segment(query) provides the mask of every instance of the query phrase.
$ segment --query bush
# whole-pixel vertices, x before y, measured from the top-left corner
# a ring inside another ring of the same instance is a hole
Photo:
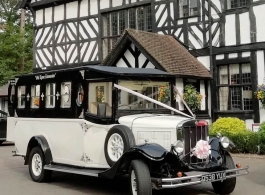
[[[239,133],[242,132],[246,132],[247,130],[246,126],[244,121],[237,118],[229,117],[223,117],[225,118],[220,118],[215,121],[210,127],[210,135],[217,135],[217,133],[220,133],[222,135],[226,135],[226,136],[230,135],[234,135]]]
[[[260,137],[260,142],[265,145],[265,122],[264,122],[260,124],[260,127],[258,133]]]

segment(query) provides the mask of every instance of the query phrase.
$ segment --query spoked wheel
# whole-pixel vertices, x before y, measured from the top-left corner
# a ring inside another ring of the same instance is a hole
[[[43,153],[40,147],[35,147],[31,150],[29,158],[29,172],[31,177],[34,182],[44,182],[49,180],[52,172],[48,170],[44,170],[45,161]]]
[[[130,179],[130,187],[131,195],[152,195],[152,189],[150,173],[148,166],[143,162],[139,160],[133,160],[131,163],[129,174],[130,174],[129,181]]]
[[[113,127],[109,130],[109,131],[106,137],[105,142],[104,148],[105,156],[106,160],[110,167],[112,167],[119,159],[123,154],[126,151],[135,145],[135,140],[134,136],[132,132],[129,128],[125,126],[118,125]]]
[[[212,182],[212,187],[213,185],[214,190],[217,194],[226,195],[232,193],[234,191],[236,184],[236,177],[228,179],[227,179],[223,181]],[[234,169],[236,168],[233,160],[230,154],[227,153],[226,156],[226,167],[230,169]],[[229,175],[228,173],[227,175]]]

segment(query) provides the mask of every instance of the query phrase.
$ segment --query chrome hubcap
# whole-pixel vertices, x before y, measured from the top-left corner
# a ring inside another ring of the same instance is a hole
[[[112,137],[109,138],[108,145],[108,153],[111,160],[115,162],[122,156],[124,149],[124,144],[122,138],[119,134],[116,133],[110,136]]]
[[[39,176],[41,174],[42,170],[42,160],[39,154],[34,154],[33,158],[32,159],[32,171],[35,176]]]

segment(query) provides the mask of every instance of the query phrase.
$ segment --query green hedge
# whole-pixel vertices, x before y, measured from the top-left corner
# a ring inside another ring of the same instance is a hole
[[[221,118],[216,121],[211,127],[210,125],[210,137],[216,136],[218,132],[221,133],[222,136],[226,136],[236,145],[236,149],[231,152],[236,153],[247,153],[256,154],[258,151],[258,145],[260,148],[260,154],[265,154],[265,122],[264,122],[260,124],[260,128],[258,132],[253,132],[249,130],[246,130],[246,128],[242,126],[242,121],[238,119],[228,117],[226,118]],[[236,122],[233,125],[232,122]]]

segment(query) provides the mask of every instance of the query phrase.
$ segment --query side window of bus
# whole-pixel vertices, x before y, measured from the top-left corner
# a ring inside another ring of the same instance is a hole
[[[26,87],[24,86],[18,86],[17,96],[18,100],[18,106],[16,107],[21,108],[25,108],[25,101]]]
[[[46,92],[45,97],[46,95],[45,107],[48,108],[54,108],[55,106],[55,87],[56,87],[55,83],[50,83],[46,84]]]
[[[103,82],[101,83],[90,83],[89,86],[89,96],[88,94],[89,101],[88,99],[89,105],[88,103],[89,108],[89,112],[92,114],[97,115],[97,107],[99,103],[105,103],[106,105],[106,115],[107,117],[111,117],[112,115],[112,83],[110,82]]]
[[[40,98],[40,85],[32,85],[31,88],[31,108],[39,108]]]
[[[70,108],[71,106],[71,82],[63,82],[61,85],[61,108]]]
[[[84,96],[84,91],[82,85],[83,84],[79,84],[78,89],[78,93],[77,91],[78,95],[77,93],[77,98],[76,102],[78,106],[81,106],[83,102]]]

